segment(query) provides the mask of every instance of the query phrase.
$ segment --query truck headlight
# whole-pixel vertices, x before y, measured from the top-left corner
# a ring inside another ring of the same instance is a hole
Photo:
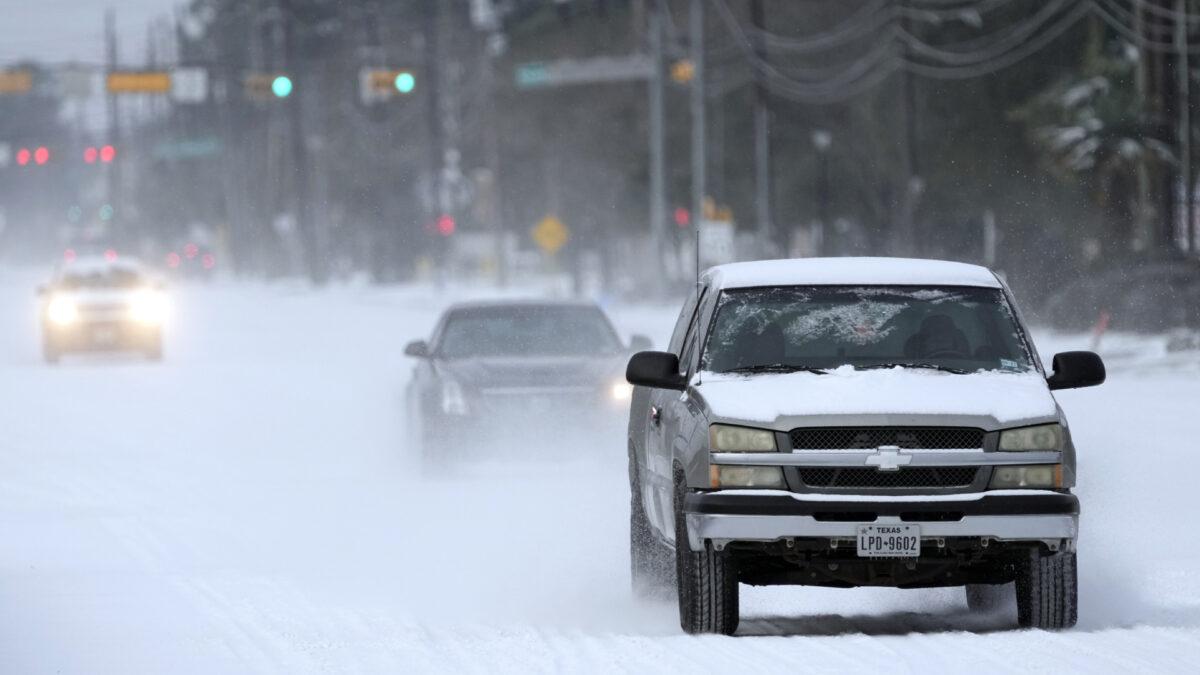
[[[1063,437],[1061,425],[1054,423],[1002,431],[999,440],[999,451],[1057,451],[1062,449]]]
[[[139,291],[132,296],[129,303],[129,314],[138,323],[149,326],[162,324],[165,320],[167,312],[167,301],[165,295],[156,291]]]
[[[449,415],[465,415],[469,414],[469,410],[466,398],[461,385],[456,381],[447,379],[442,381],[441,402],[441,408],[443,413]]]
[[[1049,488],[1062,487],[1062,465],[1047,465],[1009,466],[999,466],[994,469],[989,487],[993,489],[1026,488]]]
[[[77,321],[79,317],[78,307],[74,301],[66,297],[58,296],[51,299],[47,306],[46,313],[47,318],[53,323],[60,326],[64,326],[69,325]]]
[[[769,466],[763,467],[712,465],[710,469],[710,480],[712,488],[776,488],[781,489],[785,487],[782,468]]]
[[[710,428],[710,449],[715,452],[773,452],[777,451],[774,433],[767,430],[718,424],[712,424]]]

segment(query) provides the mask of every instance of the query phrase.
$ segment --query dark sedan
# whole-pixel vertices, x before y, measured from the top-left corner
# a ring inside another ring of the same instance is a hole
[[[622,342],[603,310],[591,303],[542,301],[495,301],[454,305],[445,312],[437,324],[429,341],[410,342],[404,353],[419,359],[407,390],[408,435],[426,465],[436,465],[468,454],[479,457],[518,452],[523,456],[537,454],[540,448],[554,447],[554,453],[570,453],[596,439],[621,433],[631,391],[623,376],[624,363],[630,352],[646,348],[650,340],[636,335],[628,346]]]

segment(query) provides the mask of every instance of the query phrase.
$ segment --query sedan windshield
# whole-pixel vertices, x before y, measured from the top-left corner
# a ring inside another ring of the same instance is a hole
[[[561,306],[502,306],[456,310],[448,318],[437,354],[445,358],[495,357],[512,356],[587,356],[618,353],[622,346],[610,323],[599,309],[588,307]]]
[[[122,289],[135,288],[141,284],[142,280],[138,272],[134,269],[122,267],[112,267],[110,268],[92,269],[84,271],[72,271],[64,274],[58,285],[65,290],[94,289]]]
[[[776,287],[726,291],[722,294],[704,354],[702,368],[716,372],[752,372],[825,369],[848,365],[858,368],[914,367],[960,372],[983,370],[1024,371],[1032,369],[1030,353],[1004,295],[999,289],[956,287],[817,287]]]

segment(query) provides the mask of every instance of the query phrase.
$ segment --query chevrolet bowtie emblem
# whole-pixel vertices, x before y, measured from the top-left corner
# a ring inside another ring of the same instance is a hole
[[[894,472],[899,471],[900,467],[907,465],[912,461],[912,456],[908,454],[901,454],[901,449],[897,446],[879,446],[876,453],[866,458],[865,463],[868,466],[875,466],[880,472]]]

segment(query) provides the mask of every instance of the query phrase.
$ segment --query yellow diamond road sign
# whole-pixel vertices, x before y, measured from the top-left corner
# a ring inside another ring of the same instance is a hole
[[[549,215],[537,223],[531,231],[533,240],[542,251],[548,254],[553,254],[560,250],[567,242],[569,237],[569,231],[565,224],[554,215]]]

